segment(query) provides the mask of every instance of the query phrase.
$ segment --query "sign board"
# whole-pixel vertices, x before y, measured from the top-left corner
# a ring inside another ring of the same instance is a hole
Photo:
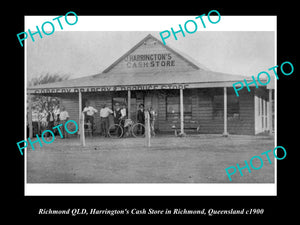
[[[124,60],[126,63],[126,67],[129,68],[136,68],[155,67],[174,67],[175,65],[175,61],[173,58],[171,53],[164,53],[162,54],[138,54],[130,55],[124,58]]]
[[[39,94],[60,93],[69,93],[88,92],[99,92],[120,91],[125,91],[130,90],[134,91],[141,90],[151,90],[178,89],[185,89],[190,85],[186,84],[165,84],[153,85],[149,84],[151,85],[141,85],[115,86],[95,87],[82,87],[78,88],[74,87],[70,88],[54,88],[34,89],[28,89],[29,94],[30,93]]]

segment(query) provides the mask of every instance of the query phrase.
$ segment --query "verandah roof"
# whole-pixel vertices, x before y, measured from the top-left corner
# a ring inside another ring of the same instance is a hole
[[[29,93],[33,93],[37,90],[42,89],[70,88],[104,87],[124,86],[137,85],[143,85],[186,84],[190,84],[190,88],[205,87],[230,87],[235,82],[242,81],[245,79],[251,83],[252,79],[248,77],[240,75],[234,75],[217,72],[209,71],[200,69],[195,71],[175,72],[168,72],[138,73],[102,73],[90,76],[58,82],[40,85],[28,88]]]

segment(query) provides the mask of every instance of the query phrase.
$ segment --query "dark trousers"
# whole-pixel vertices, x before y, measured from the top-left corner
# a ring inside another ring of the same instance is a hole
[[[144,134],[145,132],[145,128],[142,126],[138,125],[138,128],[137,133],[140,134]],[[145,121],[144,120],[140,120],[136,122],[143,124],[144,125],[145,125]]]
[[[100,126],[102,135],[107,136],[109,127],[109,121],[108,117],[100,117]]]
[[[52,129],[54,126],[54,121],[49,121],[47,127],[47,129],[53,132]],[[50,133],[48,133],[47,136],[48,138],[50,135]]]
[[[63,125],[61,126],[60,127],[63,138],[68,138],[68,133],[65,128],[65,123],[66,125],[67,120],[62,120],[59,122]]]

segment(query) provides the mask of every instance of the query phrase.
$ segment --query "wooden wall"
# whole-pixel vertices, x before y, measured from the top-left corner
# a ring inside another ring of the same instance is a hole
[[[184,90],[184,95],[192,95],[192,121],[198,121],[200,125],[200,133],[217,134],[222,134],[224,130],[224,122],[223,117],[220,119],[215,119],[213,116],[213,100],[212,96],[217,88],[208,88],[204,89],[194,89]],[[239,101],[240,113],[239,118],[228,119],[228,130],[229,134],[241,134],[254,135],[254,97],[253,93],[245,91],[240,91]],[[159,103],[158,122],[157,122],[159,130],[164,131],[171,131],[172,121],[174,119],[167,118],[166,113],[166,98],[162,97],[159,97]],[[234,91],[228,88],[228,94],[232,94]],[[223,88],[219,88],[218,92],[221,92],[223,95]]]
[[[112,101],[110,96],[109,93],[102,93],[98,95],[94,95],[93,93],[83,93],[82,96],[83,102],[84,104],[85,100],[89,100],[91,106],[92,106],[98,110],[98,113],[95,114],[96,131],[94,132],[99,133],[100,131],[100,117],[99,112],[101,107],[104,103],[111,107]],[[69,94],[67,95],[61,95],[60,98],[60,104],[64,106],[68,112],[70,117],[70,119],[74,120],[78,125],[79,123],[79,101],[78,94]],[[83,104],[82,109],[84,109],[84,105]]]
[[[78,94],[63,94],[59,96],[60,98],[60,107],[64,106],[66,111],[67,111],[70,117],[69,119],[72,120],[76,121],[79,127],[79,105]]]
[[[192,96],[192,120],[200,122],[200,133],[207,134],[223,134],[224,122],[223,117],[216,119],[213,116],[213,95],[217,93],[219,94],[223,94],[223,88],[207,88],[203,89],[188,89],[184,90],[183,94]],[[255,124],[254,117],[254,91],[248,92],[246,89],[239,92],[240,96],[238,97],[239,101],[239,111],[240,113],[239,118],[232,119],[228,119],[228,130],[229,134],[241,134],[254,135]],[[164,92],[159,92],[155,93],[158,100],[157,109],[158,114],[156,122],[156,127],[159,131],[166,132],[172,132],[172,121],[180,119],[167,117],[167,107],[166,100],[168,93],[167,91]],[[79,113],[78,108],[78,95],[75,94],[61,95],[61,102],[69,113],[71,119],[75,120],[78,124]],[[106,103],[111,109],[112,105],[112,95],[110,92],[104,93],[102,92],[101,94],[83,93],[83,99],[88,99],[93,107],[94,107],[99,111],[103,103]],[[100,133],[100,119],[99,112],[95,115],[96,129],[96,133]],[[232,88],[228,88],[228,95],[234,93]],[[142,99],[137,99],[137,105],[143,101]],[[179,98],[179,89],[177,93]]]

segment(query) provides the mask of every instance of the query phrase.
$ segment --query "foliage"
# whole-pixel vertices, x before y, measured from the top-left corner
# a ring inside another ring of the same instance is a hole
[[[28,81],[28,87],[35,86],[43,84],[58,82],[65,80],[67,80],[69,76],[68,75],[52,74],[47,73],[45,74],[41,74],[40,76],[32,78],[32,79]],[[52,106],[60,104],[59,103],[59,99],[58,97],[48,96],[37,95],[33,95],[32,98],[32,106],[38,110],[41,110],[45,108],[48,111]]]
[[[35,77],[28,81],[28,87],[34,86],[38,85],[51,83],[58,82],[65,80],[67,80],[69,76],[67,75],[53,74],[45,73],[47,74],[43,74],[37,77]]]

